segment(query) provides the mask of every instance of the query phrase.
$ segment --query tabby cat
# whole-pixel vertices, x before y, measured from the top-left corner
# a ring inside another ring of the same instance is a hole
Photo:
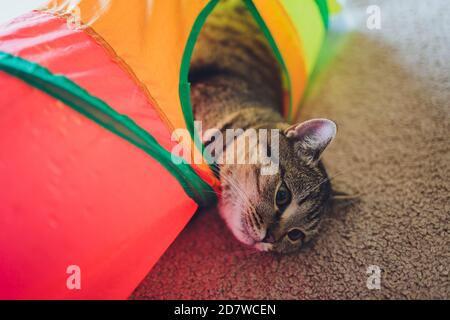
[[[326,206],[331,194],[331,186],[325,169],[319,158],[336,133],[336,123],[326,119],[316,119],[293,125],[286,123],[280,112],[282,105],[282,84],[280,67],[265,37],[243,1],[237,0],[222,0],[211,13],[199,35],[192,57],[190,73],[191,91],[191,102],[193,106],[195,119],[202,122],[203,129],[216,128],[222,131],[232,128],[241,128],[245,130],[252,128],[279,129],[279,169],[276,175],[261,175],[259,164],[223,164],[219,166],[222,194],[219,204],[219,212],[234,235],[238,240],[259,250],[285,253],[292,252],[300,248],[316,234]],[[224,147],[232,148],[238,137]],[[206,144],[212,141],[202,141]]]

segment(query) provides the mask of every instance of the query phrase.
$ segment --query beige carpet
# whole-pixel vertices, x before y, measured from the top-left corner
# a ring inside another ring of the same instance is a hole
[[[315,243],[299,254],[283,256],[253,252],[235,241],[214,210],[198,214],[131,297],[141,299],[238,299],[395,298],[450,298],[450,233],[450,4],[448,0],[348,1],[348,13],[354,18],[354,30],[345,37],[333,34],[328,43],[328,52],[336,52],[316,78],[302,109],[301,118],[328,117],[339,123],[338,138],[326,153],[325,162],[331,173],[337,175],[334,184],[338,188],[362,193],[360,202],[347,206],[335,207],[324,224],[323,231]],[[379,4],[382,16],[382,30],[368,30],[365,23],[366,9],[368,4]],[[368,265],[377,265],[382,269],[380,290],[369,290],[366,285]]]

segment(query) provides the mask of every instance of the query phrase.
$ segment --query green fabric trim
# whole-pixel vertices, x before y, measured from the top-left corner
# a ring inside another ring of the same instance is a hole
[[[184,50],[180,69],[179,90],[180,102],[185,120],[186,126],[193,140],[196,147],[204,154],[204,146],[194,126],[194,119],[190,96],[191,91],[188,79],[189,72],[192,55],[198,36],[207,18],[220,0],[211,0],[202,10],[196,19],[190,33]],[[212,169],[212,159],[206,159],[209,164]],[[207,154],[203,156],[210,157]],[[213,170],[213,172],[217,172],[217,170]]]
[[[272,49],[276,58],[277,58],[278,62],[282,68],[283,75],[286,83],[289,94],[289,102],[287,120],[292,122],[292,97],[291,82],[288,70],[281,54],[276,43],[263,19],[259,13],[257,9],[252,0],[244,0],[247,7],[258,24]]]
[[[329,26],[329,12],[328,7],[327,0],[315,0],[317,5],[319,8],[320,14],[321,14],[325,29],[326,30],[328,30]]]
[[[64,76],[52,74],[49,70],[37,64],[5,52],[0,52],[0,69],[26,82],[32,86],[63,102],[93,121],[139,148],[159,162],[177,179],[187,194],[201,206],[207,206],[216,201],[216,195],[210,186],[200,178],[190,166],[184,163],[174,164],[171,153],[163,148],[150,134],[125,115],[118,113],[103,101],[92,95]]]

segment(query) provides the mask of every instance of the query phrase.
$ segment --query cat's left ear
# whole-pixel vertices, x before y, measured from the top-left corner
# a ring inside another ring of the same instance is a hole
[[[287,138],[295,140],[294,146],[297,152],[307,163],[314,164],[319,160],[322,153],[336,135],[337,131],[337,126],[333,121],[326,119],[312,119],[292,126],[288,128],[284,132]]]

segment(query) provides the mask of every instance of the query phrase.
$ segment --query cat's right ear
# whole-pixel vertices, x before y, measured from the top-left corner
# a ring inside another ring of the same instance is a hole
[[[318,162],[322,153],[329,144],[334,138],[336,136],[337,128],[336,124],[332,121],[327,119],[312,119],[292,126],[288,128],[284,132],[287,138],[295,140],[294,146],[296,150],[295,150],[308,164],[314,164]]]

